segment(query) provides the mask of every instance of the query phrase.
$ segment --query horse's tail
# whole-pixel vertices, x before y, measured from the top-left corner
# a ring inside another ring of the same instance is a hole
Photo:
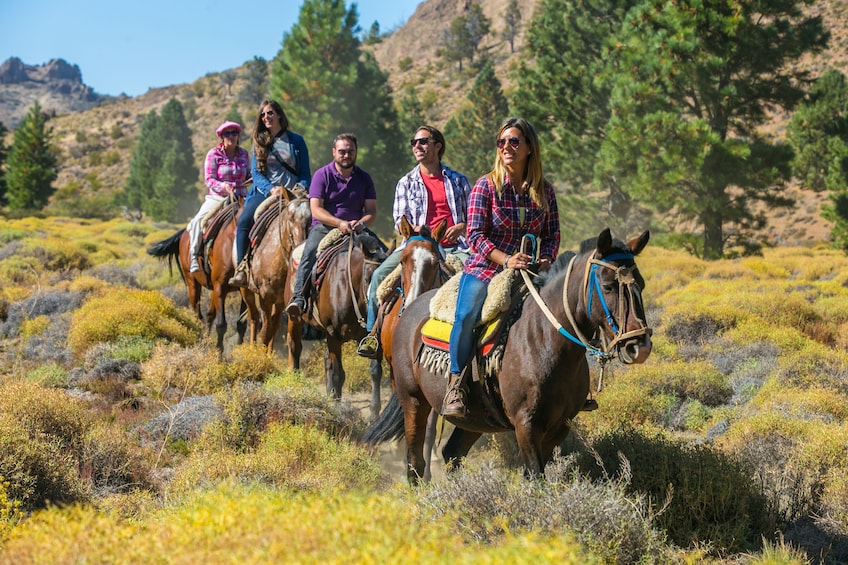
[[[167,257],[169,265],[169,271],[172,271],[172,261],[179,261],[180,245],[180,241],[186,228],[182,228],[173,235],[166,239],[155,243],[148,247],[147,252],[149,255],[162,258]]]
[[[404,437],[404,424],[403,411],[398,399],[396,392],[393,391],[387,405],[377,419],[364,433],[361,442],[368,445],[375,445],[391,441],[397,441]]]

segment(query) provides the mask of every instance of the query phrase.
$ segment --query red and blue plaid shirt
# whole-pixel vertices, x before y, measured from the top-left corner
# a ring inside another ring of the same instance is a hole
[[[497,249],[508,254],[517,253],[522,237],[526,234],[535,235],[539,246],[539,256],[555,259],[558,252],[560,239],[558,208],[553,188],[548,182],[544,183],[544,194],[548,204],[548,212],[534,203],[528,194],[522,196],[516,193],[507,175],[500,197],[496,193],[494,187],[489,185],[488,179],[484,176],[477,181],[470,194],[467,222],[467,234],[472,253],[464,266],[464,271],[486,283],[490,282],[496,273],[502,270],[503,266],[488,259],[488,254]]]

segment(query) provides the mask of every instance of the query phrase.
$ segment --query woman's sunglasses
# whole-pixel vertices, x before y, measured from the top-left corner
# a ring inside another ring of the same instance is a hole
[[[236,130],[227,130],[229,131],[224,131],[222,135],[225,137],[229,137],[238,136],[239,134],[240,133]]]
[[[264,112],[263,111],[260,115],[261,118],[268,117],[272,117],[276,115],[275,111],[271,110],[268,111]]]
[[[500,138],[496,140],[496,144],[498,149],[502,149],[506,146],[507,142],[513,149],[517,149],[521,143],[521,139],[517,137],[511,137],[509,138]]]

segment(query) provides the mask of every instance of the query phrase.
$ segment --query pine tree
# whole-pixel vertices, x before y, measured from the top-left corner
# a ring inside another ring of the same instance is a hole
[[[372,54],[363,50],[358,35],[360,30],[355,5],[347,9],[343,0],[304,0],[297,23],[284,35],[282,48],[271,64],[271,96],[281,102],[288,116],[292,130],[304,136],[309,147],[313,170],[329,162],[333,137],[343,132],[353,132],[358,138],[357,164],[371,174],[377,187],[379,226],[385,232],[392,229],[391,204],[393,189],[405,166],[403,138],[399,131],[387,76],[381,71]]]
[[[522,17],[518,0],[509,0],[504,15],[504,28],[502,32],[501,37],[509,43],[510,47],[510,53],[515,53],[514,42],[518,34]]]
[[[817,81],[811,90],[809,100],[794,113],[787,132],[787,138],[796,151],[793,167],[796,176],[804,181],[807,187],[819,191],[828,190],[831,204],[822,207],[822,216],[834,223],[831,236],[835,245],[848,252],[848,82],[841,72],[831,69]]]
[[[245,83],[239,91],[237,96],[239,101],[254,107],[258,106],[267,96],[268,88],[268,63],[264,58],[257,56],[246,63],[246,72]]]
[[[412,86],[407,86],[404,90],[399,102],[398,117],[400,131],[410,136],[416,132],[418,127],[427,123],[421,102]]]
[[[508,102],[503,93],[500,81],[495,74],[494,68],[490,61],[485,61],[462,107],[448,122],[445,127],[446,145],[445,160],[454,168],[466,174],[472,183],[492,169],[495,155],[495,139],[498,127],[508,116]]]
[[[7,198],[10,209],[17,210],[38,210],[44,207],[53,191],[52,183],[57,177],[57,158],[54,150],[50,145],[52,129],[47,126],[47,119],[38,102],[32,106],[15,132],[6,163]]]
[[[130,175],[118,202],[132,212],[143,212],[158,221],[183,221],[195,211],[197,204],[198,165],[194,162],[191,135],[184,116],[181,103],[173,98],[162,108],[161,116],[154,111],[149,112],[142,124],[140,136],[130,166]]]
[[[0,206],[6,203],[6,185],[4,169],[4,165],[6,161],[7,153],[5,143],[5,136],[8,131],[3,123],[0,121]]]
[[[755,129],[765,121],[767,107],[791,110],[804,96],[808,72],[787,64],[806,53],[816,53],[826,46],[828,36],[819,17],[805,16],[801,0],[766,0],[756,3],[729,3],[713,0],[684,0],[670,4],[621,0],[590,0],[570,4],[560,0],[544,0],[530,28],[529,36],[546,27],[547,37],[566,49],[553,49],[539,42],[540,53],[533,51],[537,74],[526,65],[527,77],[517,76],[525,107],[533,106],[550,130],[549,139],[560,140],[573,153],[574,165],[564,165],[584,175],[591,169],[596,189],[611,181],[629,196],[676,223],[689,222],[700,226],[700,240],[691,239],[692,250],[708,258],[722,257],[726,246],[736,245],[744,252],[757,248],[749,233],[762,224],[763,217],[752,210],[757,201],[772,207],[789,203],[780,190],[789,173],[790,149],[758,137]],[[546,106],[546,90],[556,95],[559,106]]]

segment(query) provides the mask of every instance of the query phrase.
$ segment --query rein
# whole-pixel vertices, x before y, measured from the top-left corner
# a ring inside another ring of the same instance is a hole
[[[358,323],[362,328],[366,328],[366,322],[359,307],[353,283],[352,274],[352,252],[354,245],[354,240],[355,234],[349,234],[348,255],[348,267],[347,269],[348,281],[351,294],[351,299]]]

